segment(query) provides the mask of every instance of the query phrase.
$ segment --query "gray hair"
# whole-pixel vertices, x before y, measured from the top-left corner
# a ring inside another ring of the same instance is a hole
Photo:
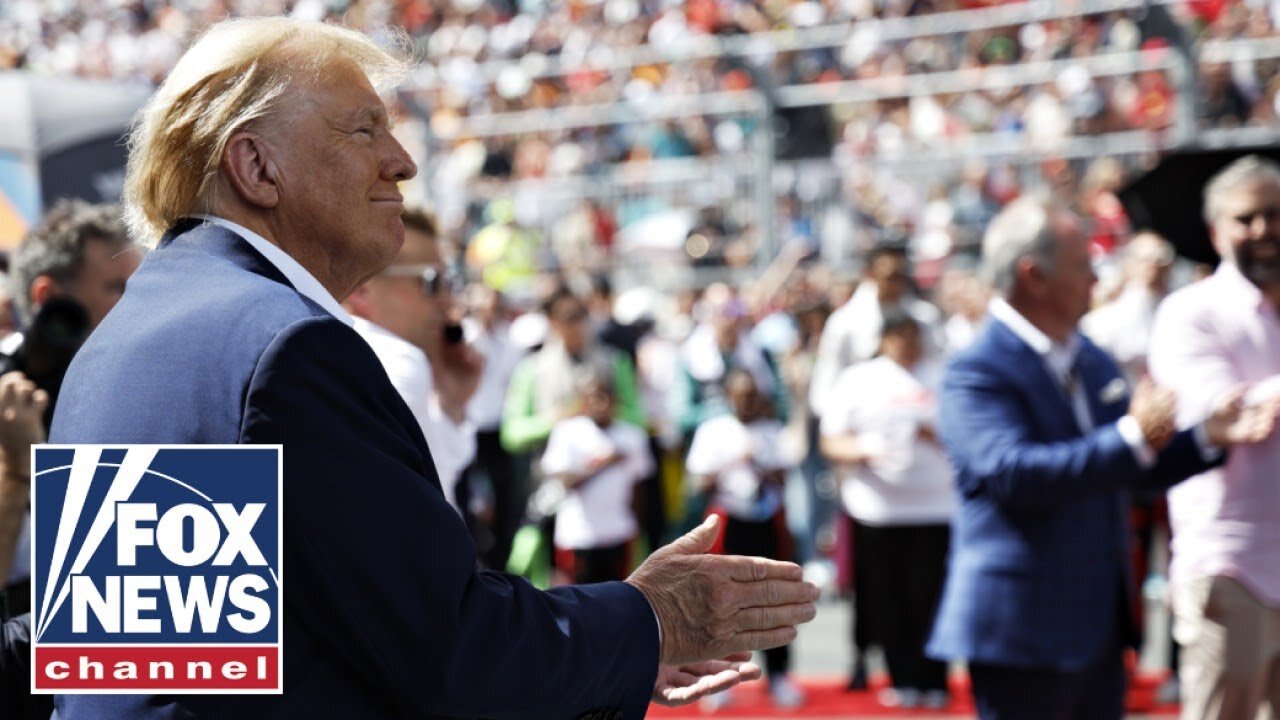
[[[1025,258],[1031,258],[1043,269],[1052,269],[1057,259],[1057,245],[1051,223],[1052,216],[1062,208],[1045,197],[1036,195],[1026,195],[1015,200],[1002,210],[987,227],[982,244],[982,276],[1000,296],[1007,299],[1012,295],[1016,280],[1018,264]]]
[[[119,204],[90,204],[82,200],[64,199],[57,202],[43,217],[40,223],[29,231],[13,254],[11,260],[11,286],[15,305],[24,319],[29,322],[34,312],[31,297],[31,288],[37,277],[47,276],[63,286],[77,281],[83,267],[86,245],[91,239],[124,249],[129,244]]]
[[[1229,192],[1248,182],[1267,180],[1280,187],[1280,165],[1269,159],[1253,154],[1238,159],[1219,172],[1206,184],[1204,192],[1203,216],[1207,224],[1212,225],[1220,211],[1223,197]]]

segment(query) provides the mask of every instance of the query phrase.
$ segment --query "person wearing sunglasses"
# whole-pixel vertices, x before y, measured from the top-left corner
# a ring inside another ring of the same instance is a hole
[[[402,217],[405,227],[405,241],[394,263],[353,292],[343,304],[355,318],[354,327],[375,352],[393,384],[419,422],[429,446],[447,498],[464,517],[468,509],[458,502],[458,487],[462,474],[475,456],[475,433],[467,417],[467,405],[478,385],[483,364],[480,354],[461,341],[459,306],[454,302],[458,279],[445,268],[438,245],[438,227],[432,214],[419,210],[407,210]]]

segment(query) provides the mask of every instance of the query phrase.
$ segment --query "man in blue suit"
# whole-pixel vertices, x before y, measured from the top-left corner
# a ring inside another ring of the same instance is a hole
[[[417,171],[390,131],[387,112],[376,91],[402,78],[408,63],[349,29],[282,18],[262,18],[217,24],[188,51],[142,113],[134,132],[126,181],[127,218],[137,238],[163,238],[130,282],[121,302],[88,341],[68,372],[50,440],[59,443],[278,443],[284,446],[284,548],[290,575],[282,616],[287,645],[282,696],[63,696],[56,701],[60,718],[630,718],[643,717],[651,695],[660,702],[683,703],[760,673],[741,653],[790,642],[797,623],[812,619],[817,588],[801,581],[798,566],[758,559],[705,556],[717,529],[712,521],[658,552],[627,581],[540,592],[519,578],[476,570],[475,548],[463,523],[445,500],[419,426],[338,301],[393,260],[403,241],[401,183]]]
[[[944,376],[939,430],[955,468],[961,506],[954,523],[948,578],[928,649],[931,657],[968,661],[976,706],[983,720],[1110,720],[1122,718],[1125,677],[1122,652],[1136,640],[1127,538],[1126,490],[1139,487],[1164,488],[1222,461],[1225,446],[1259,440],[1270,432],[1274,418],[1258,418],[1235,402],[1223,402],[1203,424],[1175,433],[1172,393],[1143,382],[1131,396],[1114,361],[1075,329],[1088,308],[1095,278],[1081,224],[1067,209],[1030,196],[1012,203],[989,226],[983,243],[983,263],[998,295],[990,307],[991,322],[977,341],[954,359]]]

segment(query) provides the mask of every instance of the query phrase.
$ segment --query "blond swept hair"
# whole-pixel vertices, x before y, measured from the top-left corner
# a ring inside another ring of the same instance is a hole
[[[215,180],[224,150],[231,136],[254,121],[271,117],[281,106],[288,90],[302,83],[322,82],[326,71],[341,61],[353,62],[362,69],[378,93],[392,89],[406,77],[414,62],[407,35],[392,33],[392,46],[384,49],[360,32],[334,25],[282,17],[232,19],[213,25],[191,46],[136,117],[129,138],[129,154],[123,195],[124,219],[134,240],[152,247],[175,222],[186,215],[213,211]]]

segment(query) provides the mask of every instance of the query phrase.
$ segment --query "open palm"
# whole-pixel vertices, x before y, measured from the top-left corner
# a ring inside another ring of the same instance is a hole
[[[761,668],[750,661],[751,653],[743,652],[720,659],[677,666],[669,665],[660,666],[652,698],[658,704],[669,706],[679,706],[694,702],[702,698],[728,689],[744,681],[758,679],[761,675]]]

